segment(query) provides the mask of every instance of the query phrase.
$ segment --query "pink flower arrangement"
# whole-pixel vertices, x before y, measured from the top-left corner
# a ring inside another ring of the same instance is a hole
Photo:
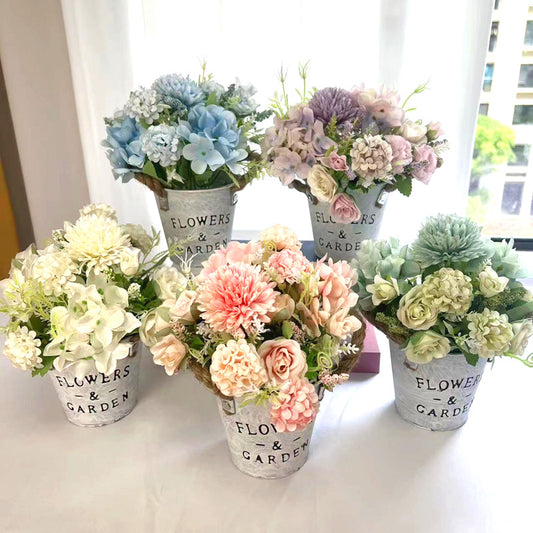
[[[164,365],[169,374],[175,373],[185,360],[208,367],[211,381],[223,395],[256,402],[269,401],[271,421],[278,431],[300,431],[313,421],[318,411],[318,398],[314,388],[321,383],[319,376],[323,373],[334,375],[344,351],[354,349],[350,344],[351,337],[362,325],[352,313],[358,297],[351,289],[357,282],[357,275],[346,262],[321,261],[311,262],[301,253],[301,244],[290,229],[277,225],[262,232],[260,241],[245,244],[231,243],[211,256],[198,276],[194,277],[187,270],[170,277],[180,279],[184,275],[185,283],[172,285],[174,291],[143,323],[141,333],[151,349],[155,363]],[[153,277],[158,292],[166,288],[157,286],[165,283],[169,275],[161,276],[156,272]]]
[[[410,195],[412,179],[428,184],[434,172],[442,163],[440,152],[446,143],[440,123],[430,121],[427,125],[408,119],[404,106],[413,95],[422,92],[424,86],[417,87],[402,105],[399,94],[391,88],[367,89],[363,86],[350,92],[343,89],[330,87],[319,90],[312,95],[301,93],[303,101],[292,107],[282,100],[274,98],[272,107],[276,115],[272,127],[266,131],[262,151],[269,172],[287,185],[314,197],[316,201],[329,204],[331,217],[337,222],[345,224],[359,222],[362,213],[357,206],[358,195],[377,185],[388,186],[388,190],[398,189],[402,194]]]

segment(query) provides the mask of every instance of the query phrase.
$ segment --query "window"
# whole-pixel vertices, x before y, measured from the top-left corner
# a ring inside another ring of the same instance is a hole
[[[499,22],[497,20],[496,22],[492,22],[489,43],[489,52],[493,52],[496,46],[498,35],[499,26]],[[527,37],[527,31],[526,33],[526,39]],[[533,37],[532,35],[532,39],[533,41]],[[533,27],[532,30],[533,32]]]
[[[533,124],[533,105],[516,105],[514,109],[513,124]]]
[[[515,158],[514,161],[509,161],[508,166],[527,166],[529,161],[529,155],[531,147],[530,145],[518,144],[514,146],[513,150]]]
[[[487,103],[481,103],[479,106],[479,114],[482,115],[487,115],[488,113],[488,108],[489,104]]]
[[[483,91],[488,92],[491,90],[493,77],[494,68],[494,64],[492,63],[491,63],[486,64],[486,65],[483,84]]]
[[[500,6],[500,0],[495,0],[494,5],[494,10],[498,10]]]
[[[533,46],[533,20],[532,20],[527,21],[527,22],[524,40],[524,45],[527,46]]]
[[[527,88],[533,88],[533,64],[522,64],[520,69],[519,82],[517,86]],[[485,75],[486,77],[486,72]]]
[[[520,212],[522,201],[522,195],[524,186],[524,182],[505,182],[501,205],[501,209],[503,213],[511,215],[518,215]]]

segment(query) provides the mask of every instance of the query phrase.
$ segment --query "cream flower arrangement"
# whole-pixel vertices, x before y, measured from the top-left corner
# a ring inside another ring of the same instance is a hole
[[[412,246],[400,246],[398,240],[372,242],[364,241],[354,265],[359,275],[358,291],[361,297],[359,304],[368,319],[402,347],[409,361],[423,364],[457,351],[462,352],[470,365],[475,365],[480,357],[489,359],[502,355],[518,359],[533,367],[531,356],[524,356],[528,340],[533,332],[533,302],[530,292],[516,279],[519,275],[518,255],[512,248],[512,243],[490,241],[481,237],[480,228],[471,220],[453,215],[440,215],[428,219]]]
[[[271,421],[279,432],[300,431],[313,421],[318,410],[318,398],[315,386],[322,384],[329,389],[348,378],[341,368],[346,356],[357,352],[359,348],[352,344],[352,335],[362,329],[362,324],[353,313],[358,297],[352,290],[357,281],[357,275],[346,262],[319,261],[312,263],[303,256],[300,243],[293,232],[282,226],[274,226],[261,233],[260,240],[247,243],[230,242],[227,247],[217,251],[205,262],[199,276],[193,276],[185,262],[181,272],[174,268],[155,271],[152,277],[158,292],[167,296],[163,303],[144,317],[140,331],[141,339],[149,346],[156,364],[162,365],[170,376],[188,365],[202,381],[222,396],[240,398],[246,402],[269,403]],[[161,346],[165,347],[166,357],[161,357]]]
[[[139,225],[120,226],[114,209],[104,204],[93,205],[81,209],[79,218],[74,224],[66,222],[63,229],[55,231],[49,245],[39,250],[32,246],[17,255],[13,261],[9,277],[0,283],[0,312],[8,315],[10,321],[4,329],[6,336],[4,353],[15,367],[43,376],[51,369],[59,371],[71,366],[80,375],[93,369],[108,375],[114,371],[118,360],[128,357],[130,345],[141,323],[139,318],[162,302],[149,275],[165,261],[167,253],[152,253],[159,242],[159,235],[154,232],[149,236]]]

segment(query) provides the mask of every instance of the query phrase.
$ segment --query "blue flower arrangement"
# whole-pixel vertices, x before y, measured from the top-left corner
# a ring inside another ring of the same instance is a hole
[[[263,136],[257,125],[270,115],[270,111],[259,111],[253,96],[256,91],[252,86],[241,85],[238,81],[226,88],[205,74],[204,64],[198,81],[178,74],[170,74],[159,77],[150,88],[141,87],[131,93],[123,109],[117,112],[113,118],[106,118],[107,137],[102,143],[106,148],[114,177],[126,182],[135,177],[146,183],[147,178],[156,181],[154,185],[170,189],[195,189],[214,188],[233,183],[240,188],[261,175],[264,165],[258,152],[253,151],[253,144],[259,149]]]

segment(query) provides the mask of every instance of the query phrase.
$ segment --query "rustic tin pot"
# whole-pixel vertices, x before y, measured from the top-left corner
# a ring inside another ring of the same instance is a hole
[[[313,232],[315,253],[320,258],[326,254],[334,260],[350,260],[354,258],[363,240],[377,238],[380,230],[388,194],[385,190],[386,185],[373,187],[368,193],[356,193],[355,198],[357,206],[361,212],[361,219],[357,222],[348,224],[336,223],[330,215],[330,204],[321,202],[315,204],[309,199],[309,205]]]
[[[270,421],[269,409],[267,405],[257,406],[253,403],[243,406],[238,398],[226,399],[218,398],[220,414],[225,427],[229,449],[232,461],[237,468],[244,473],[256,478],[273,479],[289,476],[301,468],[307,460],[314,423],[309,424],[304,431],[288,432],[277,432],[274,426]]]
[[[91,427],[98,427],[114,423],[128,415],[133,410],[137,401],[140,364],[141,357],[138,352],[139,341],[131,343],[130,356],[118,361],[116,369],[113,374],[106,376],[96,371],[78,377],[72,367],[67,368],[60,372],[54,370],[49,373],[68,421],[78,426]]]
[[[466,423],[478,386],[481,380],[486,363],[486,359],[480,358],[475,366],[469,365],[462,353],[451,353],[440,359],[434,359],[430,362],[425,364],[416,364],[407,360],[404,352],[396,343],[390,342],[391,358],[395,392],[395,400],[397,411],[402,418],[422,428],[437,431],[444,431],[457,429]]]
[[[215,251],[227,245],[231,237],[237,195],[232,184],[215,189],[195,190],[165,190],[165,198],[156,194],[159,211],[167,242],[173,242],[186,241],[185,249],[188,258],[192,258],[192,268],[196,274],[201,268],[201,263],[206,260]]]

